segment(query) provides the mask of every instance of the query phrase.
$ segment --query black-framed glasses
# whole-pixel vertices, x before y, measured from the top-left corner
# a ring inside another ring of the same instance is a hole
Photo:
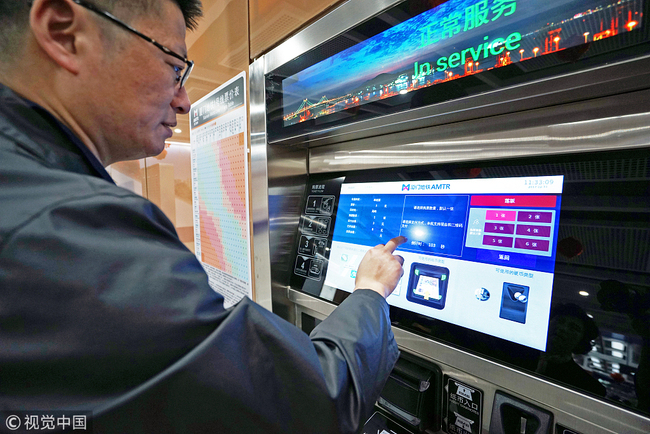
[[[184,62],[188,66],[185,68],[177,68],[177,83],[180,83],[181,89],[185,84],[194,66],[194,62],[162,45],[153,39],[143,34],[114,16],[108,12],[104,11],[93,4],[82,0],[71,0],[75,3],[87,9],[92,11],[140,37],[149,42],[165,53],[178,59]]]

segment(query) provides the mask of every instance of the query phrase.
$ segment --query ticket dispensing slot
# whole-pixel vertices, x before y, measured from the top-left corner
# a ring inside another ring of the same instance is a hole
[[[501,392],[496,392],[492,412],[490,427],[490,434],[551,434],[553,426],[553,415],[546,411],[516,398]]]
[[[441,420],[441,371],[439,367],[433,364],[421,365],[422,361],[416,363],[406,358],[408,355],[402,354],[385,385],[378,400],[379,407],[400,421],[405,426],[414,431],[421,432],[427,429],[434,431],[440,430]]]

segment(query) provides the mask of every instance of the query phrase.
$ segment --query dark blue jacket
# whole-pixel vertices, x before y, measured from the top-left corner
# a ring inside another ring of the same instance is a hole
[[[223,298],[211,289],[198,259],[179,241],[171,221],[150,201],[116,186],[99,162],[67,128],[42,108],[18,96],[0,84],[0,410],[91,410],[94,433],[331,433],[354,432],[368,415],[399,353],[390,328],[387,302],[378,294],[368,290],[356,291],[308,336],[292,325],[247,299],[228,309],[223,309]]]

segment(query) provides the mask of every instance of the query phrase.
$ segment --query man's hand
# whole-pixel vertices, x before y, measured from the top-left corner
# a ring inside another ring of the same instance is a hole
[[[400,236],[390,240],[385,245],[381,244],[376,246],[368,251],[363,258],[358,268],[355,283],[355,289],[370,289],[376,291],[386,299],[392,293],[403,274],[403,269],[402,267],[404,260],[401,256],[392,254],[397,247],[407,241],[406,237]]]

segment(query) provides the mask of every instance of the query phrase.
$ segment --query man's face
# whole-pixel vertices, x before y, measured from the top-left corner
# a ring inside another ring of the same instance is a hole
[[[152,44],[125,30],[116,27],[115,32],[124,32],[117,44],[118,48],[111,47],[110,42],[102,44],[96,49],[105,51],[98,55],[94,64],[89,70],[91,85],[96,113],[91,113],[98,131],[88,131],[89,135],[95,140],[106,163],[157,155],[164,150],[164,141],[172,136],[172,129],[176,124],[176,115],[189,113],[190,104],[186,91],[176,83],[177,73],[173,66],[184,68],[183,62],[157,48]],[[186,56],[184,17],[179,8],[170,0],[161,0],[161,14],[148,14],[137,19],[131,23],[134,28],[179,54]]]

